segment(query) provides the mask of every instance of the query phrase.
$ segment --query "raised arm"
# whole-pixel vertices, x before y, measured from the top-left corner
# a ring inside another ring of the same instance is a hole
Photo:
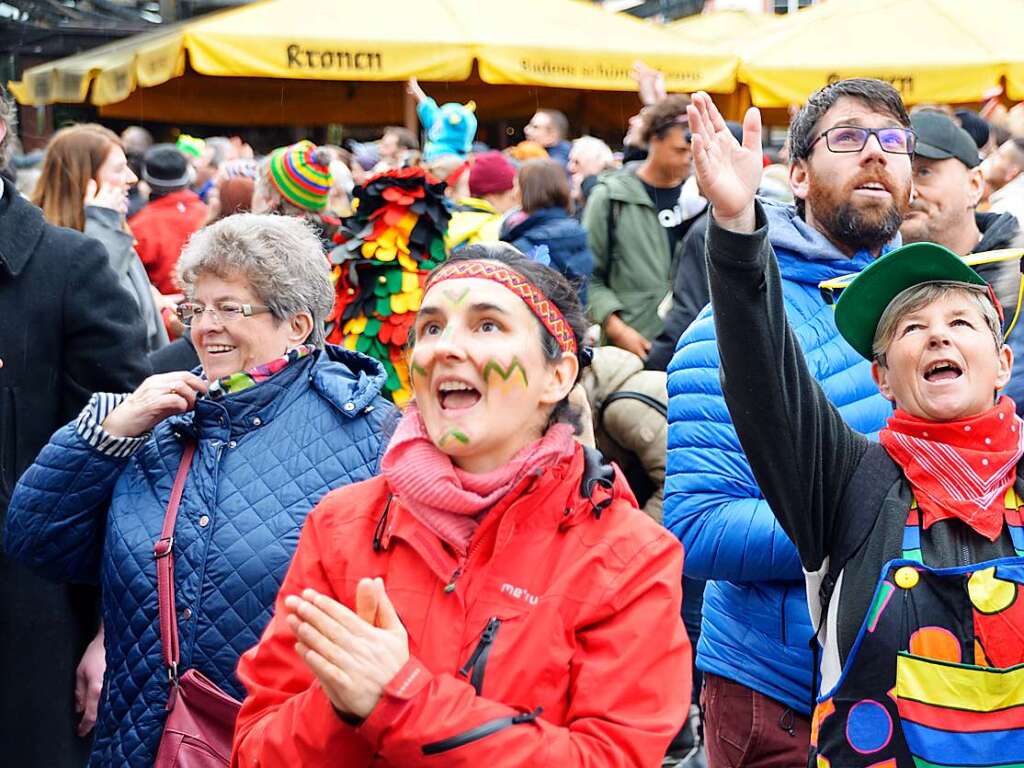
[[[807,369],[804,357],[787,321],[780,275],[768,239],[764,212],[754,200],[761,174],[760,117],[755,109],[747,111],[742,145],[735,141],[707,94],[697,94],[689,111],[695,162],[702,190],[713,206],[707,239],[710,287],[720,357],[723,392],[735,429],[759,485],[775,516],[794,542],[806,569],[817,570],[828,553],[841,496],[867,446],[867,440],[848,427]]]

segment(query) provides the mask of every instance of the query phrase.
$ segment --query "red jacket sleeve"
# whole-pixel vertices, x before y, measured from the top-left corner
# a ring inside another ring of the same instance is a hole
[[[691,680],[689,643],[680,617],[682,550],[667,533],[639,551],[624,568],[619,582],[610,586],[603,616],[577,633],[577,653],[569,669],[571,704],[564,726],[551,724],[541,714],[526,713],[476,695],[471,685],[449,674],[432,674],[417,660],[412,658],[386,689],[384,698],[358,731],[391,766],[441,765],[453,767],[504,766],[599,766],[606,768],[659,766],[667,747],[684,720],[689,707]]]
[[[367,742],[338,717],[325,693],[294,649],[295,637],[285,622],[284,598],[310,587],[324,594],[334,594],[321,565],[321,550],[314,517],[310,516],[303,528],[292,563],[276,599],[274,615],[258,644],[241,657],[237,673],[248,692],[236,723],[231,768],[254,768],[258,766],[298,766],[343,765],[352,768],[369,765],[373,754]]]

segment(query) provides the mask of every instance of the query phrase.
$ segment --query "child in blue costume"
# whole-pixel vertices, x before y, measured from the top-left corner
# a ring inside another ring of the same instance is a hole
[[[475,103],[471,101],[464,105],[452,102],[440,106],[421,89],[416,78],[411,78],[408,83],[408,92],[418,100],[417,112],[421,125],[427,130],[427,139],[422,158],[428,162],[445,155],[454,155],[464,159],[470,150],[477,127],[477,120],[475,114]]]

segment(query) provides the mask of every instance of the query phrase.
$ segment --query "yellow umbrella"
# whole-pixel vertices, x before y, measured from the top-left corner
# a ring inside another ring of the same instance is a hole
[[[745,43],[755,41],[775,28],[781,17],[768,13],[757,13],[740,10],[720,10],[693,15],[667,25],[666,29],[677,35],[680,39],[696,44],[741,53]]]
[[[983,41],[997,56],[1003,64],[1007,95],[1014,101],[1024,100],[1024,48],[1021,41],[1021,35],[1024,28],[1024,0],[972,0],[955,6],[959,16],[958,21],[969,34]]]
[[[125,100],[137,87],[154,86],[185,74],[186,53],[191,70],[206,76],[348,81],[401,81],[414,76],[426,81],[466,81],[476,59],[481,79],[487,83],[619,91],[636,90],[628,72],[637,57],[664,71],[669,90],[729,92],[735,87],[736,56],[695,46],[682,46],[669,32],[623,14],[613,14],[581,0],[389,0],[373,4],[362,0],[265,0],[137,37],[25,71],[23,82],[11,86],[22,104],[42,105],[59,101],[84,101],[93,82],[91,101],[101,106]]]
[[[831,82],[851,77],[873,77],[890,82],[900,91],[906,104],[933,102],[974,102],[999,83],[1004,70],[1002,59],[966,21],[978,12],[974,0],[830,0],[797,13],[785,21],[742,57],[738,78],[748,85],[754,105],[766,107],[783,107],[804,102],[810,94]],[[989,19],[992,24],[1001,24],[1000,19]]]

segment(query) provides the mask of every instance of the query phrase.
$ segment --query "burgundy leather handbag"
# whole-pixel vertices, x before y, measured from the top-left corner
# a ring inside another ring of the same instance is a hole
[[[189,443],[185,448],[174,482],[160,537],[154,547],[157,569],[159,620],[163,660],[168,672],[170,691],[166,707],[168,715],[154,764],[154,768],[224,768],[229,765],[234,726],[241,703],[223,691],[198,671],[190,669],[179,676],[180,650],[176,618],[173,553],[175,522],[186,479],[196,448],[195,443]]]

